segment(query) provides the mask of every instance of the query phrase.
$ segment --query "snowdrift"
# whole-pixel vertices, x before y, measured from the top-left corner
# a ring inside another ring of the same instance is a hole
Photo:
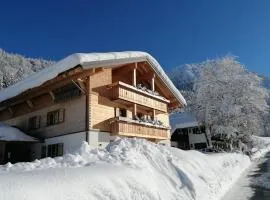
[[[0,141],[20,141],[35,142],[38,140],[32,137],[27,135],[18,129],[13,127],[11,127],[1,122],[0,123]]]
[[[106,147],[106,149],[99,149],[91,150],[85,142],[76,154],[68,154],[62,157],[41,159],[30,163],[7,164],[0,167],[0,199],[3,200],[52,200],[80,200],[91,199],[134,200],[134,199],[153,200],[167,200],[180,199],[189,200],[194,199],[207,200],[211,199],[216,200],[221,197],[231,184],[235,181],[242,171],[246,169],[250,163],[250,159],[246,156],[239,154],[214,154],[206,155],[196,151],[184,151],[177,149],[154,144],[140,139],[119,139]]]

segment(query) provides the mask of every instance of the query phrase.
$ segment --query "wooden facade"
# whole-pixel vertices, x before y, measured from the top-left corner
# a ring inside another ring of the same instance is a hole
[[[169,101],[160,96],[156,96],[144,91],[140,90],[133,86],[131,86],[122,82],[118,82],[112,85],[112,99],[115,100],[119,100],[117,99],[123,100],[134,103],[154,109],[167,113],[167,105]]]
[[[111,130],[112,134],[118,136],[137,137],[149,138],[159,140],[165,140],[169,138],[168,132],[169,128],[156,126],[155,125],[151,125],[144,123],[137,122],[135,121],[116,118],[113,118],[111,122]]]
[[[96,130],[110,133],[112,137],[116,135],[120,136],[137,137],[159,140],[169,140],[169,120],[168,113],[170,109],[181,106],[181,104],[175,100],[174,96],[162,81],[160,77],[155,73],[149,63],[143,62],[122,64],[118,66],[110,66],[105,68],[101,66],[87,70],[83,70],[81,66],[77,66],[61,74],[38,87],[30,89],[22,93],[17,96],[0,103],[0,121],[4,121],[13,126],[16,126],[28,133],[42,139],[67,134],[71,132],[76,132]],[[56,124],[50,127],[46,122],[46,114],[56,109],[65,109],[65,118],[61,124]],[[41,116],[41,127],[33,130],[29,130],[29,118],[36,116]],[[69,84],[72,84],[80,91],[69,93],[65,90],[65,97],[61,98],[61,89]],[[140,119],[148,121],[139,124]],[[126,118],[126,120],[119,120],[119,117]],[[139,84],[142,88],[138,87]],[[121,114],[126,116],[120,116]]]

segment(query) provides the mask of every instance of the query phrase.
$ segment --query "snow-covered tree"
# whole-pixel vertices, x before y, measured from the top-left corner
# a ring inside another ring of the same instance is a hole
[[[18,54],[14,54],[5,52],[4,50],[0,49],[0,90],[13,84],[38,71],[44,68],[53,64],[54,62],[41,59],[39,59],[27,58]]]
[[[264,134],[265,130],[265,116],[268,110],[267,100],[268,96],[267,90],[261,86],[261,78],[255,74],[249,72],[237,61],[235,57],[228,56],[221,59],[211,60],[203,62],[203,68],[199,77],[195,80],[194,89],[194,98],[192,102],[192,109],[199,122],[205,124],[208,138],[216,134],[224,136],[227,138],[242,138],[246,139],[252,134],[260,135]]]

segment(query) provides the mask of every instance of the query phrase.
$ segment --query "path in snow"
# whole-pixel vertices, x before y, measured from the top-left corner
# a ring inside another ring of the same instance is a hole
[[[270,153],[268,153],[265,157],[265,158],[258,162],[253,164],[234,185],[227,193],[222,199],[223,200],[269,200],[270,198]]]

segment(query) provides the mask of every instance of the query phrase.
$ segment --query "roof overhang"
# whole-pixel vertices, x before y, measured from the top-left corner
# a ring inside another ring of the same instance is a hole
[[[150,54],[143,52],[129,51],[131,52],[122,52],[100,53],[87,53],[89,54],[79,53],[73,54],[61,60],[52,66],[44,69],[9,87],[4,89],[0,93],[0,104],[4,101],[6,101],[30,89],[41,86],[43,84],[47,81],[52,79],[56,77],[60,74],[75,67],[79,65],[85,70],[93,68],[104,67],[112,67],[126,64],[130,63],[139,62],[145,61],[149,63],[152,68],[159,77],[175,97],[179,101],[180,105],[185,106],[186,102],[184,98],[179,91],[174,85],[164,71],[160,65]]]

